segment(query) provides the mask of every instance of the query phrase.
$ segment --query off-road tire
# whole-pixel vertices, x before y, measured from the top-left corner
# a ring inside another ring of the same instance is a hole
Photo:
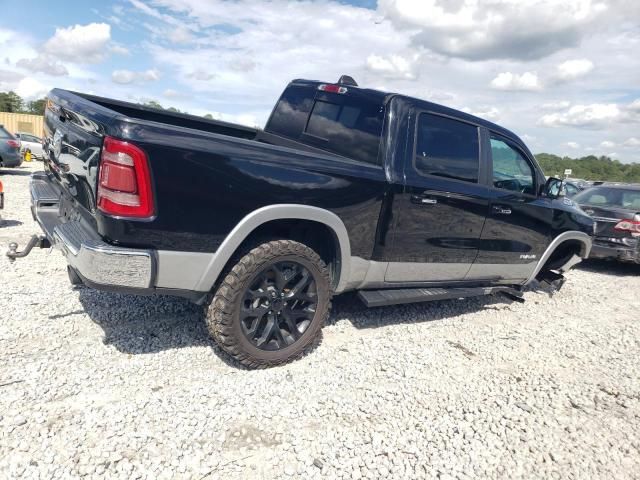
[[[264,242],[237,257],[237,261],[227,273],[217,289],[206,313],[206,321],[209,332],[222,349],[244,366],[254,369],[267,368],[290,362],[304,355],[304,353],[318,343],[321,329],[329,314],[331,306],[331,289],[328,268],[316,252],[304,244],[291,240],[275,240]],[[311,322],[299,339],[294,343],[280,350],[270,351],[261,350],[252,345],[242,332],[239,312],[243,294],[250,285],[252,279],[270,265],[282,261],[290,261],[302,263],[312,275],[316,283],[317,293],[317,304],[315,314]]]

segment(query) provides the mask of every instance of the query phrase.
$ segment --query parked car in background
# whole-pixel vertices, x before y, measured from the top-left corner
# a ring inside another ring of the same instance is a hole
[[[16,167],[21,165],[23,158],[20,152],[20,141],[0,124],[0,167]]]
[[[567,197],[573,197],[590,186],[588,182],[584,180],[578,179],[566,179],[565,182],[565,191]]]
[[[21,141],[21,154],[25,157],[29,152],[33,159],[34,158],[38,160],[44,160],[44,151],[42,145],[42,139],[30,133],[18,132],[14,135]]]
[[[602,258],[618,260],[628,262],[640,263],[640,185],[601,185],[586,190],[576,195],[573,199],[585,212],[596,220],[596,227],[594,243],[591,251],[590,258]]]

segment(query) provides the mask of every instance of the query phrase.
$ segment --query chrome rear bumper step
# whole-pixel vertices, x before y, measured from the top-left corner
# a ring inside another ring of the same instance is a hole
[[[367,307],[374,307],[442,300],[467,298],[471,297],[488,295],[503,294],[512,300],[516,301],[523,302],[522,293],[520,290],[506,286],[500,286],[498,287],[445,288],[414,288],[394,289],[372,290],[365,290],[358,292],[358,296]]]

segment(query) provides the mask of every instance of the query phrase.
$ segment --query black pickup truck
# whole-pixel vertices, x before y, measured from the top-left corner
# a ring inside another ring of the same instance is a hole
[[[337,84],[295,79],[285,89],[263,130],[153,109],[129,103],[57,89],[50,91],[45,114],[45,171],[34,174],[31,182],[32,212],[44,232],[19,253],[14,244],[9,256],[23,256],[34,245],[59,247],[67,258],[71,282],[100,289],[142,294],[158,293],[183,296],[206,306],[209,331],[225,350],[249,368],[276,365],[298,357],[314,340],[329,313],[331,296],[355,289],[367,306],[372,306],[499,293],[521,300],[522,288],[535,279],[553,281],[590,252],[595,222],[559,192],[562,186],[556,178],[547,180],[526,145],[509,130],[471,115],[411,97],[361,88],[346,75]]]

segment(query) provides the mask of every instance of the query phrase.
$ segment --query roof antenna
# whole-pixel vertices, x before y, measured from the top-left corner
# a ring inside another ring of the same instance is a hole
[[[356,81],[351,76],[347,75],[342,75],[338,81],[338,84],[343,85],[345,85],[357,87],[358,85]]]

